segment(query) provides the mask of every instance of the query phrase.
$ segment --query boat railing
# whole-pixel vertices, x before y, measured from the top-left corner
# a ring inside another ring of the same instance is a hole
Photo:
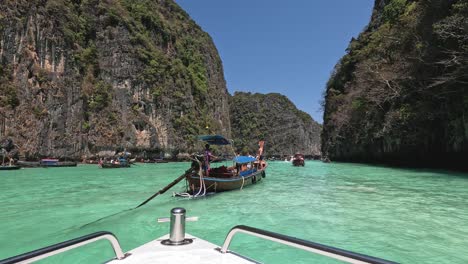
[[[118,241],[114,234],[110,233],[112,232],[101,231],[63,242],[46,247],[26,253],[2,260],[0,260],[0,264],[14,264],[30,263],[36,261],[55,255],[65,252],[69,250],[89,244],[99,240],[104,239],[108,240],[111,244],[116,255],[117,259],[123,259],[128,256],[128,254],[124,254]]]
[[[223,253],[227,253],[231,242],[234,236],[238,233],[243,233],[293,247],[301,249],[318,254],[346,262],[356,264],[396,264],[396,262],[386,260],[353,252],[313,242],[292,237],[256,228],[243,225],[238,225],[231,229],[226,238],[221,249],[218,249]]]

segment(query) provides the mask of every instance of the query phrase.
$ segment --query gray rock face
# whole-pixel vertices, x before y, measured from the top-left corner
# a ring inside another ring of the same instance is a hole
[[[80,1],[50,0],[46,1],[10,1],[0,6],[0,99],[0,137],[11,137],[20,148],[20,154],[27,156],[78,157],[116,148],[162,150],[171,151],[194,149],[194,134],[219,133],[230,137],[230,124],[228,98],[221,61],[211,38],[204,32],[171,0],[133,2],[129,1]]]
[[[376,0],[372,19],[368,27],[358,38],[351,41],[346,54],[337,65],[327,85],[322,142],[322,152],[333,160],[386,163],[410,166],[431,166],[468,170],[468,166],[465,160],[468,152],[467,116],[468,112],[468,94],[466,89],[468,66],[468,0],[403,1],[397,0]]]
[[[320,155],[320,137],[321,125],[314,121],[308,114],[297,109],[291,101],[286,97],[277,93],[265,94],[236,92],[230,99],[231,119],[233,131],[234,144],[238,152],[250,152],[250,154],[255,154],[258,147],[258,141],[264,138],[266,155],[292,155],[298,152],[308,155]]]
[[[134,153],[144,153],[158,155],[162,152],[173,154],[200,150],[195,136],[202,134],[221,134],[242,142],[242,148],[256,150],[259,137],[264,137],[269,154],[292,154],[297,151],[306,154],[319,154],[319,126],[306,114],[297,110],[287,98],[277,95],[235,95],[231,109],[221,61],[211,38],[196,25],[184,11],[171,0],[116,0],[112,1],[84,0],[22,0],[5,2],[0,5],[0,139],[9,138],[14,141],[21,158],[54,157],[79,158],[96,154],[105,155],[124,149]],[[260,126],[248,127],[240,120],[245,117],[242,111],[251,108]],[[235,115],[232,122],[236,134],[231,135],[230,109]],[[254,98],[254,101],[243,101],[244,97]]]

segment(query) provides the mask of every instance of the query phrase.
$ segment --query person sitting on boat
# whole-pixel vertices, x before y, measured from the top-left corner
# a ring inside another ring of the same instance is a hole
[[[217,157],[213,155],[212,154],[210,150],[210,146],[211,145],[207,144],[205,145],[204,158],[202,169],[204,170],[206,176],[209,177],[210,163],[211,160],[217,159]]]

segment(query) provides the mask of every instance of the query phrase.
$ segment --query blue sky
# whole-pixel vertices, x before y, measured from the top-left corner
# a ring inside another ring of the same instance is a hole
[[[179,5],[212,37],[223,61],[224,72],[229,92],[241,91],[265,93],[277,92],[285,95],[300,109],[310,114],[315,120],[322,124],[323,114],[320,104],[326,83],[337,61],[343,56],[351,38],[357,36],[369,22],[373,6],[375,0],[237,0],[233,1],[219,0],[175,0]]]

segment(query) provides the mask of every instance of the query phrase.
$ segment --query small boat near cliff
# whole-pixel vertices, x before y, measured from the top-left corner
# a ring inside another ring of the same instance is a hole
[[[169,161],[162,159],[142,159],[138,162],[145,163],[168,163]]]
[[[305,162],[304,155],[300,153],[296,153],[293,158],[292,161],[293,166],[305,166]]]
[[[18,161],[17,164],[18,166],[26,168],[47,167],[76,167],[77,163],[76,162],[68,161],[60,161],[57,159],[42,159],[39,161]]]
[[[0,165],[0,170],[15,170],[20,169],[20,167],[13,164],[13,160],[11,157],[7,157],[7,152],[5,149],[1,148],[2,159]],[[6,158],[8,158],[8,161],[6,161]]]
[[[77,166],[77,162],[67,161],[62,161],[62,162],[57,159],[41,159],[40,163],[40,167],[75,167]]]
[[[99,166],[104,169],[113,168],[127,168],[131,167],[131,163],[126,159],[125,158],[121,158],[115,161],[113,160],[109,162],[105,162],[101,161],[99,162]]]
[[[99,166],[102,168],[128,168],[132,166],[128,163],[123,164],[121,163],[118,164],[114,163],[104,163]]]
[[[0,170],[17,170],[21,168],[21,167],[14,165],[0,165]]]

